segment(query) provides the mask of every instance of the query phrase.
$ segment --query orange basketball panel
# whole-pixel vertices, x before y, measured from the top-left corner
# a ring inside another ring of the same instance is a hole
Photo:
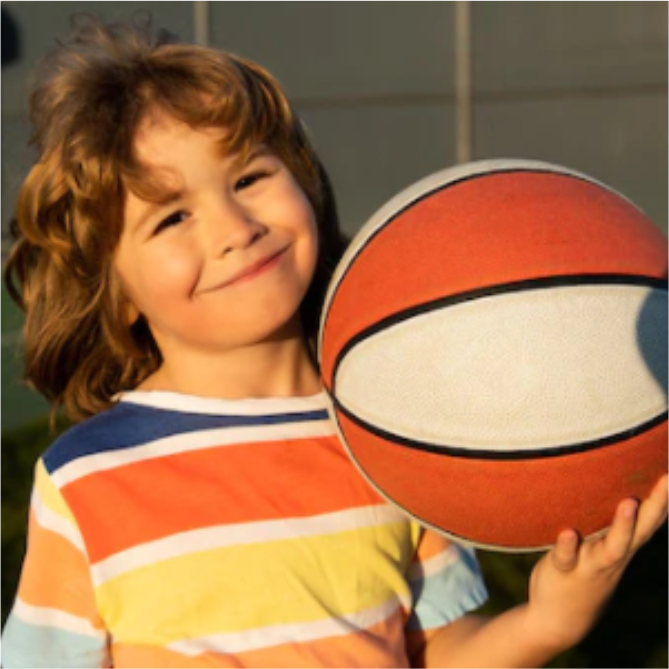
[[[587,537],[610,525],[617,504],[625,497],[645,498],[659,477],[667,471],[667,421],[645,433],[615,444],[583,452],[524,460],[491,460],[455,457],[418,450],[386,441],[363,429],[342,414],[337,413],[340,429],[354,460],[381,493],[413,515],[450,535],[480,546],[511,550],[534,550],[553,544],[560,530],[571,526]]]

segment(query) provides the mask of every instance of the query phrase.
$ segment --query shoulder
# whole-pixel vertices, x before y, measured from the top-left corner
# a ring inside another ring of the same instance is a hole
[[[41,457],[48,472],[52,473],[80,458],[138,444],[151,437],[148,433],[155,421],[147,420],[151,412],[142,407],[129,403],[119,402],[109,409],[72,427],[58,437]]]

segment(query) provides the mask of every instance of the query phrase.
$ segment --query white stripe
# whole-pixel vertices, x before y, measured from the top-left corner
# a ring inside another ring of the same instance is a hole
[[[416,563],[412,564],[408,572],[408,576],[409,580],[414,581],[426,578],[431,575],[439,572],[459,560],[459,548],[451,544],[448,549],[420,563]]]
[[[406,522],[406,517],[390,505],[384,504],[302,518],[293,518],[228,525],[185,532],[134,547],[114,555],[94,565],[91,570],[94,583],[96,587],[116,577],[144,566],[198,552],[236,546],[339,533],[367,527]]]
[[[146,460],[213,447],[230,446],[254,442],[291,440],[330,436],[334,435],[334,428],[328,419],[314,421],[267,425],[210,429],[173,435],[133,447],[98,453],[78,458],[58,469],[52,477],[57,486],[62,487],[78,479],[90,474]]]
[[[28,604],[17,598],[14,605],[13,614],[22,621],[29,624],[55,628],[91,637],[104,639],[106,635],[104,631],[95,628],[87,619],[78,617],[56,609],[41,607],[36,607]]]
[[[80,534],[77,527],[68,520],[50,509],[44,502],[36,487],[32,495],[31,504],[38,524],[43,528],[57,534],[66,540],[83,553],[86,554],[86,547]]]
[[[240,653],[288,643],[303,643],[327,638],[344,636],[365,630],[391,617],[400,608],[397,600],[393,598],[384,604],[352,614],[344,615],[338,618],[263,627],[236,633],[214,635],[180,641],[167,645],[168,649],[189,656],[196,656],[203,653],[211,652]]]
[[[206,415],[235,415],[258,416],[285,414],[290,414],[323,410],[326,399],[324,390],[311,396],[298,397],[285,397],[250,398],[234,400],[219,398],[193,396],[167,391],[133,391],[118,394],[115,399],[125,402],[162,409]]]

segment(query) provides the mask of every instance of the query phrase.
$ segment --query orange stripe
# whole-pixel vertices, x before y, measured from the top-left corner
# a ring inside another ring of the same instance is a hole
[[[63,494],[79,521],[86,540],[91,562],[95,563],[117,552],[133,546],[184,531],[226,524],[316,515],[368,504],[378,504],[382,501],[357,472],[334,437],[291,442],[249,444],[220,448],[211,448],[134,463],[81,478],[63,488]]]
[[[244,667],[248,666],[267,667],[277,666],[298,667],[330,666],[345,667],[351,666],[396,667],[409,666],[406,658],[402,615],[398,613],[390,619],[372,627],[365,633],[358,633],[301,644],[289,644],[228,656],[216,653],[205,653],[195,657],[189,657],[163,649],[148,648],[130,644],[116,643],[113,648],[114,666],[118,669],[125,667],[156,666],[172,669],[188,666],[193,668],[214,667]]]
[[[38,525],[34,514],[31,510],[29,525],[29,540],[27,557],[24,563],[18,595],[26,603],[33,606],[58,609],[75,616],[88,619],[94,627],[101,629],[105,627],[98,614],[87,561],[83,555],[66,540],[59,535]],[[58,564],[58,579],[53,578],[52,564]]]
[[[323,339],[322,354],[323,378],[330,389],[334,362],[342,347],[356,334],[385,317],[428,301],[492,285],[550,276],[607,273],[637,274],[661,279],[667,277],[666,241],[657,227],[642,213],[623,199],[599,186],[567,176],[536,173],[499,173],[473,179],[444,189],[412,206],[368,242],[347,273],[332,302]]]

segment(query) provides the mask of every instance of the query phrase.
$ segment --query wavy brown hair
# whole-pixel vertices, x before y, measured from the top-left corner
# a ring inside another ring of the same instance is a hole
[[[164,31],[155,31],[147,18],[123,24],[104,24],[90,17],[79,17],[71,34],[41,63],[30,99],[30,112],[38,158],[20,189],[12,228],[16,241],[5,268],[5,281],[10,293],[24,311],[25,380],[74,420],[81,420],[110,406],[116,393],[135,387],[161,365],[161,355],[143,318],[130,327],[126,325],[127,301],[112,259],[120,236],[125,194],[130,190],[144,199],[161,198],[159,185],[152,183],[133,153],[133,143],[139,125],[149,112],[162,111],[195,128],[218,127],[227,129],[227,150],[244,153],[261,144],[269,146],[287,165],[313,205],[319,229],[319,259],[312,283],[300,308],[305,334],[312,344],[317,332],[320,307],[332,272],[347,243],[339,228],[333,193],[326,173],[307,136],[303,126],[276,80],[258,64],[226,52],[182,43]]]

